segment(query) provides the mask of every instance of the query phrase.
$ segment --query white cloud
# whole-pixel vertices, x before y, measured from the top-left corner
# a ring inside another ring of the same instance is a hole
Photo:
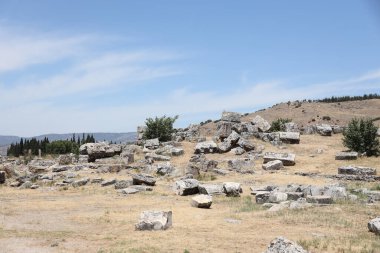
[[[88,35],[82,36],[60,36],[38,33],[31,33],[21,29],[15,29],[15,32],[0,23],[0,73],[1,73],[23,69],[33,65],[50,63],[61,59],[65,59],[71,56],[79,54],[84,50],[84,45],[94,39],[94,37]]]

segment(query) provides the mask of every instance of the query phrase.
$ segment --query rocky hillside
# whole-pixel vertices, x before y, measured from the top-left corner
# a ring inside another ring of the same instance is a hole
[[[279,118],[289,118],[301,127],[308,125],[311,125],[325,123],[327,124],[345,126],[353,117],[367,117],[376,118],[380,117],[380,99],[370,99],[372,100],[354,101],[331,103],[305,102],[279,103],[269,108],[245,115],[242,119],[243,122],[252,120],[257,115],[259,115],[268,121],[271,122]],[[214,132],[216,128],[215,122],[211,122],[202,126],[202,133],[206,134]],[[380,119],[375,122],[380,127]]]

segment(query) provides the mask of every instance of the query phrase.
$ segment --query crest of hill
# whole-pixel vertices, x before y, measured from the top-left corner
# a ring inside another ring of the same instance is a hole
[[[368,99],[370,100],[351,101],[331,103],[311,102],[302,102],[280,103],[266,109],[260,110],[256,112],[247,114],[242,117],[242,122],[249,122],[258,114],[269,122],[271,122],[279,118],[288,118],[299,125],[300,127],[308,125],[320,124],[324,123],[325,124],[338,125],[342,126],[347,125],[352,118],[371,118],[376,119],[375,124],[380,127],[380,99]],[[201,133],[208,136],[216,131],[216,124],[215,121],[203,125],[201,128]]]

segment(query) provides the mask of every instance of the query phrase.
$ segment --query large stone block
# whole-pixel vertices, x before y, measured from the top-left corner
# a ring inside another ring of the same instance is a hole
[[[139,221],[135,226],[136,230],[165,230],[172,226],[172,211],[145,211],[141,213]]]
[[[287,153],[282,153],[266,152],[264,155],[264,163],[270,162],[271,161],[278,160],[282,161],[283,165],[286,166],[291,166],[295,165],[295,154]]]

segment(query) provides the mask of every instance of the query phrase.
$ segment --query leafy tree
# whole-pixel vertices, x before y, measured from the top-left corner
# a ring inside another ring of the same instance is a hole
[[[173,126],[174,122],[178,119],[178,115],[174,117],[167,117],[164,115],[163,117],[148,118],[146,119],[145,123],[147,127],[145,132],[144,133],[143,138],[146,139],[151,139],[158,138],[160,142],[161,141],[169,141],[171,140],[173,131],[174,131]]]
[[[355,118],[350,121],[347,128],[343,133],[343,145],[351,150],[358,152],[363,153],[365,152],[368,156],[377,155],[379,154],[380,144],[376,134],[377,134],[377,128],[373,123],[372,119],[357,119]]]
[[[59,140],[51,142],[47,146],[47,153],[52,154],[65,154],[70,153],[79,154],[79,147],[77,143],[75,142],[70,141],[66,140]]]
[[[270,130],[273,132],[285,131],[285,123],[288,123],[292,121],[292,119],[286,118],[278,118],[278,119],[272,122]]]

